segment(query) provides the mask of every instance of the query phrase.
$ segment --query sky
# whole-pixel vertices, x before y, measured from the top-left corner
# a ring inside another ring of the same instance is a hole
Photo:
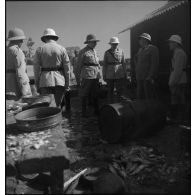
[[[27,38],[30,37],[35,41],[34,49],[43,44],[40,39],[44,32],[45,28],[53,28],[59,37],[58,43],[65,47],[76,46],[83,48],[87,34],[95,34],[100,41],[96,48],[101,60],[102,59],[105,51],[110,47],[108,43],[112,36],[117,36],[120,41],[120,46],[124,51],[126,59],[130,57],[130,32],[128,31],[118,35],[120,31],[128,27],[141,19],[149,13],[157,9],[166,3],[166,1],[54,1],[40,1],[32,2],[34,1],[23,2],[11,1],[6,3],[6,36],[8,35],[8,31],[16,27],[23,29]],[[26,49],[24,45],[22,49]]]

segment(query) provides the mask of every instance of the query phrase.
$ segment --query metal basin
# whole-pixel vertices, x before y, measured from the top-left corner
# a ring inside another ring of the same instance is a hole
[[[16,115],[15,116],[16,121],[17,125],[21,130],[28,131],[37,131],[44,130],[55,127],[56,126],[60,124],[62,120],[61,110],[59,108],[51,107],[41,107],[39,108],[35,108],[26,110],[21,112]]]
[[[22,102],[24,103],[33,104],[37,103],[48,102],[50,105],[51,101],[51,95],[47,94],[49,95],[42,95],[34,96],[26,97],[22,98]]]

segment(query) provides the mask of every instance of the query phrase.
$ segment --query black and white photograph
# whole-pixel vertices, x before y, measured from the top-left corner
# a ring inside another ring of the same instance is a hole
[[[191,194],[191,22],[191,0],[169,0],[83,1],[9,1],[5,2],[5,41],[4,70],[4,86],[2,93],[4,97],[5,105],[1,112],[5,115],[4,136],[0,136],[4,142],[5,160],[5,194],[128,194],[132,195],[147,194]]]

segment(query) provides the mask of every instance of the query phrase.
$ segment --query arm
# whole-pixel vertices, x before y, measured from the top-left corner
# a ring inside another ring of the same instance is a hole
[[[70,61],[67,53],[65,48],[64,47],[63,54],[63,59],[62,57],[63,61],[62,59],[64,71],[65,83],[65,89],[69,89],[70,81]]]
[[[23,97],[24,96],[32,95],[29,83],[29,79],[26,72],[26,64],[24,55],[22,51],[18,50],[15,56],[14,62],[16,70],[16,77],[20,91]]]
[[[105,80],[106,79],[107,65],[107,58],[106,51],[104,55],[103,66],[103,71],[102,69],[103,75],[103,79]]]
[[[126,66],[125,61],[124,52],[122,50],[122,60],[121,60],[124,71],[125,75],[125,79],[126,77]]]
[[[172,86],[177,84],[183,72],[184,62],[185,64],[185,58],[181,53],[177,53],[175,57],[175,62],[173,63],[175,63],[173,67],[174,67],[174,71],[171,73],[170,82],[169,80],[169,85]]]
[[[159,62],[159,52],[157,48],[152,48],[151,53],[151,64],[149,73],[147,79],[151,79],[156,78],[158,70]]]
[[[41,55],[40,57],[41,48],[38,48],[35,54],[34,61],[34,67],[33,65],[34,75],[36,88],[39,89],[40,71],[41,73]]]

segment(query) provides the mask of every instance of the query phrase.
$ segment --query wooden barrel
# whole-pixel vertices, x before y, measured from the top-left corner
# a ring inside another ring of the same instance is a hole
[[[164,125],[166,121],[166,109],[164,105],[160,101],[150,99],[152,100],[147,100],[129,101],[118,103],[104,105],[100,110],[99,121],[99,127],[101,134],[102,138],[110,143],[116,143],[122,141],[120,140],[128,139],[128,140],[136,138],[142,135],[150,133],[161,129]]]

